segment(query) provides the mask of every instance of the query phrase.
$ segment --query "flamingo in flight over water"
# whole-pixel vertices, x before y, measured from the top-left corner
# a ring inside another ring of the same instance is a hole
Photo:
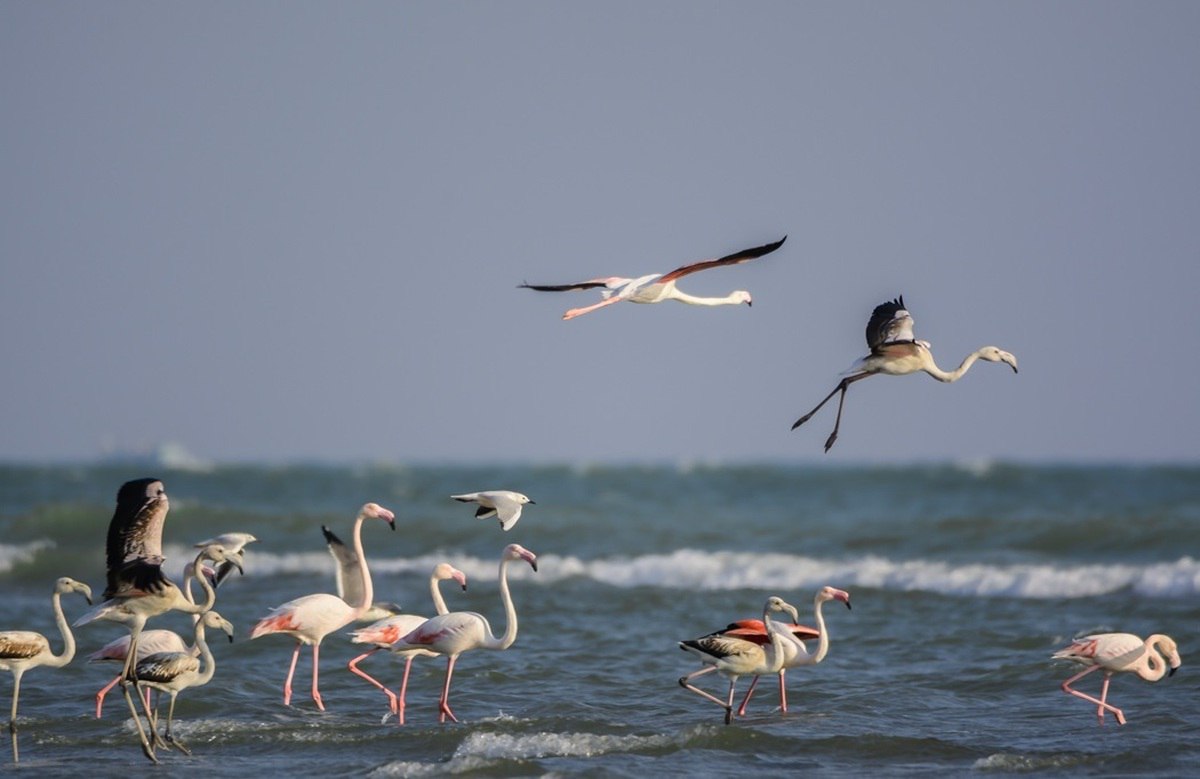
[[[61,595],[73,592],[82,593],[90,605],[92,601],[92,594],[89,586],[68,577],[63,577],[57,580],[51,599],[56,624],[63,640],[63,652],[57,656],[52,652],[48,639],[41,633],[17,630],[0,632],[0,670],[9,671],[13,676],[13,693],[10,715],[9,728],[13,738],[13,763],[20,761],[16,738],[18,709],[21,680],[27,670],[38,666],[63,667],[73,659],[76,649],[74,638],[62,610]]]
[[[816,629],[798,625],[777,625],[777,629],[784,637],[782,644],[784,661],[779,673],[780,710],[784,713],[788,711],[786,694],[785,673],[790,668],[814,665],[822,662],[829,650],[829,638],[821,608],[825,602],[835,600],[845,603],[847,610],[851,608],[849,592],[825,585],[814,596],[814,619],[817,625]],[[749,640],[761,644],[767,644],[770,639],[763,623],[758,620],[743,620],[730,624],[725,630],[719,631],[721,635]],[[738,709],[737,716],[744,716],[759,679],[756,674]],[[805,641],[815,638],[819,641],[816,652],[810,653]]]
[[[509,544],[502,552],[499,568],[499,589],[506,617],[506,629],[500,637],[495,636],[487,619],[481,614],[473,612],[453,612],[432,617],[393,644],[389,650],[397,653],[413,649],[423,649],[448,657],[446,675],[439,703],[439,723],[449,717],[454,723],[458,721],[448,705],[448,698],[453,672],[458,656],[465,651],[480,648],[495,650],[506,650],[516,641],[518,628],[517,615],[508,586],[507,571],[509,564],[518,560],[525,560],[536,573],[537,569],[536,555],[518,544]]]
[[[392,654],[405,659],[404,671],[398,696],[377,680],[358,667],[358,663],[381,649],[391,649],[400,638],[407,635],[427,621],[428,617],[412,614],[396,614],[373,623],[352,633],[352,643],[374,644],[373,648],[351,660],[348,666],[349,670],[377,687],[389,698],[390,711],[397,716],[398,724],[405,725],[405,696],[412,662],[417,656],[436,657],[437,653],[421,648],[393,650]],[[464,591],[468,588],[465,574],[444,561],[435,566],[429,581],[435,614],[443,615],[450,613],[438,586],[442,580],[455,579]]]
[[[824,446],[827,453],[837,439],[846,391],[851,384],[872,375],[881,374],[900,376],[923,371],[939,381],[950,383],[962,377],[977,360],[1006,363],[1017,373],[1017,360],[1012,354],[993,346],[984,346],[969,354],[955,370],[946,372],[935,364],[929,342],[915,339],[913,333],[913,319],[907,310],[902,297],[875,307],[866,328],[866,339],[871,353],[858,361],[847,376],[815,407],[792,425],[792,431],[806,422],[836,394],[841,393],[835,425]]]
[[[1103,722],[1106,710],[1114,714],[1119,724],[1124,725],[1126,720],[1122,710],[1107,702],[1109,683],[1114,673],[1131,672],[1150,682],[1155,682],[1167,675],[1173,675],[1182,663],[1175,641],[1167,635],[1153,634],[1144,640],[1135,635],[1126,633],[1105,633],[1083,637],[1053,654],[1051,658],[1070,660],[1088,667],[1061,683],[1061,690],[1097,705],[1097,717]],[[1070,685],[1096,670],[1104,670],[1104,678],[1099,699],[1074,689]]]
[[[676,288],[676,281],[690,274],[710,268],[743,263],[776,251],[786,241],[785,237],[776,242],[740,251],[720,258],[701,261],[682,266],[664,274],[655,273],[636,278],[602,277],[576,283],[559,285],[535,285],[524,283],[517,286],[540,291],[570,291],[604,287],[601,301],[589,306],[571,309],[564,313],[562,319],[567,320],[625,300],[635,303],[651,304],[671,300],[694,305],[712,306],[745,304],[752,305],[751,293],[739,289],[723,297],[704,297],[692,296]]]
[[[509,531],[520,518],[523,505],[536,503],[524,494],[506,490],[494,490],[454,495],[450,495],[452,499],[462,502],[474,502],[480,504],[475,515],[477,519],[485,519],[493,517],[497,517],[502,530]]]
[[[750,675],[774,674],[780,671],[785,658],[783,645],[784,639],[783,624],[770,619],[771,612],[787,612],[794,622],[798,621],[797,609],[777,596],[771,596],[764,604],[762,619],[771,642],[766,646],[746,639],[726,636],[719,632],[678,643],[680,648],[698,657],[706,666],[678,680],[681,686],[725,708],[725,725],[732,721],[733,700],[736,683],[741,676]],[[693,685],[692,679],[716,671],[730,679],[727,700],[723,700]]]
[[[328,549],[336,564],[335,577],[337,595],[352,606],[357,605],[362,599],[362,565],[360,556],[326,526],[322,524],[321,529],[327,544]],[[374,601],[367,610],[357,618],[355,622],[374,622],[402,612],[400,606],[392,602]]]
[[[320,644],[326,635],[355,621],[372,606],[373,586],[365,558],[361,536],[363,522],[367,519],[382,519],[395,530],[394,513],[374,503],[366,503],[355,519],[352,532],[354,553],[361,562],[359,566],[360,600],[352,605],[336,595],[321,593],[304,596],[278,606],[256,624],[251,633],[251,640],[270,633],[282,633],[293,636],[297,641],[283,689],[285,705],[290,705],[293,678],[301,648],[305,643],[312,646],[313,662],[311,695],[320,710],[325,710],[318,686]]]

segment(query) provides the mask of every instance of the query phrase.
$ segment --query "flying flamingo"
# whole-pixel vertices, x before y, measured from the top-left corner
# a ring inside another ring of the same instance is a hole
[[[304,596],[278,606],[253,628],[250,638],[254,639],[270,633],[284,633],[295,637],[297,641],[283,689],[285,705],[290,705],[293,677],[302,645],[309,644],[313,647],[312,697],[321,711],[325,710],[318,686],[320,644],[326,635],[349,624],[359,618],[372,604],[373,588],[363,549],[361,535],[363,522],[367,519],[383,519],[394,531],[395,525],[393,512],[374,503],[366,503],[355,518],[352,532],[354,552],[362,563],[359,567],[361,590],[359,602],[352,606],[336,595],[321,593]]]
[[[52,652],[48,639],[40,633],[29,631],[0,631],[0,670],[9,671],[13,676],[13,695],[10,716],[9,729],[13,736],[13,762],[19,762],[16,739],[18,707],[21,681],[25,672],[31,668],[42,666],[53,667],[64,667],[74,658],[76,647],[74,638],[62,610],[61,595],[72,592],[80,592],[91,604],[91,591],[89,586],[66,576],[57,580],[51,599],[57,627],[63,640],[63,652],[57,656]]]
[[[866,329],[866,338],[871,353],[860,359],[845,378],[815,407],[792,425],[792,431],[806,422],[836,394],[841,393],[835,425],[824,446],[827,453],[837,438],[846,391],[851,384],[872,375],[881,374],[898,376],[923,371],[939,381],[948,383],[958,381],[978,359],[993,362],[1005,362],[1017,373],[1017,360],[1013,355],[994,346],[985,346],[968,355],[956,369],[948,372],[941,369],[934,363],[929,342],[913,339],[913,318],[906,309],[902,297],[875,307]]]
[[[850,609],[850,597],[847,592],[826,585],[819,590],[814,598],[814,618],[818,628],[814,629],[798,625],[776,625],[777,631],[784,636],[783,646],[784,661],[779,673],[780,708],[783,713],[788,712],[786,694],[785,675],[787,669],[818,664],[825,658],[829,648],[829,638],[822,612],[822,605],[832,599],[842,602]],[[747,639],[765,645],[770,640],[763,623],[757,620],[745,620],[730,624],[720,635]],[[759,680],[756,674],[738,709],[738,716],[745,716],[747,707]],[[804,641],[813,638],[818,640],[816,653],[810,653]]]
[[[386,694],[389,699],[390,711],[397,715],[399,726],[405,723],[405,696],[412,662],[415,657],[422,656],[435,657],[436,653],[423,648],[415,648],[393,651],[394,655],[405,658],[405,666],[398,697],[384,685],[357,667],[358,663],[380,649],[391,649],[397,640],[410,633],[426,621],[427,617],[411,614],[396,614],[353,632],[352,642],[375,644],[374,648],[351,660],[348,666],[350,671],[370,682]],[[455,579],[465,592],[467,586],[466,575],[449,564],[443,562],[436,565],[429,582],[436,615],[444,615],[449,612],[439,587],[440,580]]]
[[[798,619],[797,609],[777,596],[772,596],[765,601],[762,620],[770,637],[770,644],[765,647],[753,641],[725,636],[718,632],[678,643],[680,648],[695,655],[704,663],[705,667],[679,679],[680,685],[725,708],[725,724],[730,724],[732,717],[734,691],[737,680],[744,675],[774,674],[780,670],[784,661],[783,637],[782,624],[769,619],[770,612],[788,612],[795,623]],[[727,700],[723,701],[711,694],[694,686],[691,680],[715,670],[730,680]]]
[[[328,549],[336,564],[335,573],[336,590],[339,597],[352,606],[362,600],[361,580],[362,576],[360,557],[326,526],[321,527]],[[376,601],[361,615],[354,621],[359,622],[374,622],[402,612],[400,606],[391,602]]]
[[[712,306],[744,304],[751,305],[752,299],[749,291],[737,290],[723,297],[699,297],[690,295],[676,288],[676,281],[684,276],[710,268],[743,263],[770,253],[779,248],[786,239],[786,235],[780,241],[744,250],[720,258],[701,261],[683,266],[664,274],[649,274],[635,279],[619,277],[601,277],[578,283],[559,285],[534,285],[523,283],[517,286],[540,291],[568,291],[604,287],[602,301],[592,305],[568,310],[561,319],[568,320],[606,306],[626,300],[635,303],[649,304],[672,300],[694,305]]]
[[[507,624],[501,637],[494,636],[489,623],[483,615],[473,612],[453,612],[432,617],[392,645],[391,650],[396,653],[412,649],[425,649],[448,657],[446,675],[439,702],[439,722],[445,722],[446,717],[458,721],[448,705],[448,699],[452,676],[458,656],[465,651],[479,648],[501,650],[509,648],[516,640],[518,628],[517,616],[507,583],[507,569],[510,563],[517,560],[524,560],[537,572],[536,555],[518,544],[510,544],[503,549],[499,566],[499,586]]]
[[[1106,709],[1114,714],[1119,724],[1124,725],[1126,720],[1122,710],[1106,702],[1109,684],[1114,673],[1131,672],[1150,682],[1156,682],[1166,675],[1173,675],[1182,664],[1175,640],[1163,634],[1152,634],[1144,640],[1135,635],[1126,633],[1105,633],[1082,637],[1052,655],[1053,659],[1067,659],[1086,666],[1085,670],[1064,681],[1060,686],[1063,691],[1097,705],[1097,716],[1102,724]],[[1070,685],[1092,672],[1101,669],[1105,672],[1100,699],[1073,689]]]
[[[475,515],[477,519],[486,519],[492,517],[497,517],[502,530],[508,531],[516,524],[521,515],[523,505],[536,503],[523,494],[505,490],[496,490],[454,495],[450,495],[452,499],[462,502],[474,502],[480,504]]]
[[[259,540],[251,534],[242,532],[227,532],[210,539],[193,544],[197,549],[212,545],[222,546],[230,554],[236,555],[243,552],[245,545]],[[229,575],[236,566],[229,562],[220,564],[216,570],[213,585],[218,586]]]
[[[215,660],[206,641],[205,628],[221,629],[233,642],[233,626],[215,611],[211,610],[204,613],[197,621],[194,628],[194,644],[200,654],[197,658],[191,650],[152,653],[137,661],[136,683],[139,689],[152,688],[170,696],[165,736],[166,743],[189,755],[190,751],[186,746],[174,739],[172,732],[173,714],[178,693],[186,689],[206,685],[211,679],[215,670]],[[156,721],[150,725],[156,732]]]

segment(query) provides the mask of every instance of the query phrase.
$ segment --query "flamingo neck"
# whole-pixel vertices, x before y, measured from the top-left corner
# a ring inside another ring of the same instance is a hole
[[[504,633],[498,638],[489,635],[486,639],[486,648],[502,650],[508,648],[515,642],[518,631],[518,623],[516,610],[511,597],[507,579],[507,570],[511,560],[506,558],[501,561],[499,568],[499,585],[506,618],[506,625]]]
[[[829,647],[829,639],[822,611],[824,600],[816,600],[814,604],[814,618],[819,634],[817,651],[811,658],[810,663],[815,664],[821,662],[827,654]]]
[[[763,614],[763,622],[771,642],[772,651],[766,659],[767,663],[765,673],[772,674],[780,672],[783,667],[785,659],[783,646],[784,640],[783,632],[779,630],[776,622],[770,618],[770,610],[765,608]]]
[[[736,297],[737,293],[732,291],[728,296],[720,297],[710,297],[694,296],[673,287],[669,298],[680,302],[693,305],[708,306],[735,305],[744,302]]]
[[[188,579],[189,571],[185,570],[185,586],[183,591],[185,600],[191,607],[182,610],[195,614],[200,614],[212,609],[215,603],[216,594],[214,589],[202,571],[197,574],[196,570],[200,569],[203,552],[192,562],[190,574],[198,581],[205,596],[204,603],[195,605],[190,593],[190,583]]]
[[[441,616],[450,612],[440,590],[440,580],[435,576],[431,576],[430,581],[430,588],[436,614]]]
[[[74,657],[76,650],[76,646],[74,638],[61,607],[61,594],[56,590],[52,596],[52,605],[55,615],[56,624],[63,639],[64,645],[62,655],[52,655],[43,665],[54,667],[61,667],[67,665]]]
[[[1137,673],[1143,680],[1154,682],[1160,680],[1167,673],[1168,667],[1167,662],[1160,652],[1157,645],[1163,636],[1156,634],[1147,638],[1144,644],[1145,656],[1145,662],[1136,668]]]
[[[354,550],[359,561],[362,590],[361,602],[355,606],[355,620],[370,608],[373,602],[373,585],[363,547],[361,534],[364,517],[361,512],[357,517],[352,532]]]
[[[927,357],[926,364],[922,369],[928,374],[939,381],[950,383],[959,380],[980,357],[982,350],[978,350],[968,355],[956,369],[948,372],[941,369],[936,365],[930,352],[923,351]]]
[[[205,626],[203,620],[199,620],[195,626],[194,642],[193,651],[198,650],[201,664],[201,670],[198,676],[191,686],[200,686],[209,682],[213,677],[215,670],[215,659],[206,641]]]

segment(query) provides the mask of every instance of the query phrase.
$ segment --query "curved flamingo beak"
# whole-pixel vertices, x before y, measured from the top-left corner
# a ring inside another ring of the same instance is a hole
[[[462,572],[457,570],[452,574],[452,578],[461,585],[461,590],[466,591],[467,589],[467,582],[466,575]]]

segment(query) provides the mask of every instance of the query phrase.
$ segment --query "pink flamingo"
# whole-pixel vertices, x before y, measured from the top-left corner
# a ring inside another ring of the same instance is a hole
[[[814,618],[817,624],[815,629],[799,625],[780,625],[776,627],[784,636],[783,646],[784,662],[779,672],[780,709],[784,714],[788,711],[786,693],[785,676],[787,669],[818,664],[826,657],[829,647],[829,638],[822,612],[822,605],[832,599],[842,602],[850,609],[850,597],[847,592],[826,585],[819,590],[814,598]],[[768,643],[769,638],[763,623],[758,620],[743,620],[730,625],[720,634],[742,638],[762,644]],[[738,709],[738,716],[744,716],[759,679],[756,674]],[[818,645],[815,653],[809,653],[805,640],[818,639]]]
[[[737,252],[720,258],[701,261],[683,266],[665,274],[650,274],[634,279],[619,277],[603,277],[577,283],[560,285],[531,285],[523,282],[519,287],[542,291],[569,291],[603,287],[603,299],[597,304],[568,310],[562,318],[567,320],[625,300],[635,303],[649,304],[672,300],[688,304],[709,306],[745,304],[752,305],[752,299],[749,291],[737,290],[724,297],[699,297],[690,295],[677,289],[675,282],[686,275],[710,268],[743,263],[770,253],[779,248],[786,241],[786,236],[777,242]]]
[[[1109,684],[1114,673],[1131,672],[1150,682],[1155,682],[1167,675],[1173,675],[1182,664],[1175,640],[1166,635],[1154,633],[1144,640],[1135,635],[1126,633],[1105,633],[1083,637],[1053,654],[1051,658],[1070,660],[1086,666],[1085,670],[1064,681],[1060,686],[1063,691],[1097,705],[1097,716],[1102,724],[1106,709],[1114,714],[1119,724],[1124,725],[1126,720],[1122,710],[1106,702]],[[1101,695],[1099,699],[1073,689],[1070,685],[1092,672],[1103,669],[1104,673]]]
[[[934,363],[929,342],[916,340],[913,334],[913,319],[905,308],[902,296],[894,300],[875,307],[866,329],[866,339],[871,353],[860,359],[845,378],[815,407],[792,425],[793,430],[805,423],[836,394],[841,393],[834,429],[825,443],[824,449],[827,453],[837,439],[846,391],[851,384],[876,374],[900,376],[922,371],[942,382],[956,382],[979,359],[992,362],[1005,362],[1017,373],[1017,361],[1013,355],[994,346],[984,346],[967,356],[957,369],[948,372],[941,369]]]
[[[13,763],[19,762],[16,733],[20,686],[24,673],[31,668],[43,666],[56,668],[66,666],[74,657],[76,649],[75,640],[62,610],[61,595],[73,592],[81,593],[91,604],[91,591],[89,586],[66,576],[58,579],[51,597],[55,621],[63,641],[63,652],[58,655],[54,654],[46,637],[41,633],[30,631],[0,631],[0,669],[12,673],[14,681],[9,727],[13,737]]]
[[[725,724],[730,724],[732,717],[734,692],[737,680],[745,675],[775,674],[781,669],[784,659],[782,624],[768,618],[771,612],[787,612],[795,623],[798,619],[797,609],[777,596],[772,596],[765,601],[762,619],[771,643],[765,647],[753,641],[714,633],[694,639],[678,642],[681,649],[695,655],[704,663],[705,667],[679,679],[679,685],[725,708]],[[730,680],[727,700],[722,700],[692,684],[692,679],[716,671]]]
[[[448,699],[452,676],[458,656],[465,651],[479,648],[501,650],[509,648],[516,640],[518,628],[517,616],[507,583],[507,569],[510,563],[517,560],[524,560],[537,572],[536,555],[518,544],[510,544],[503,549],[499,566],[499,586],[507,624],[501,637],[495,637],[487,620],[483,615],[473,612],[453,612],[432,617],[392,645],[391,651],[400,652],[412,649],[425,649],[448,657],[446,675],[439,702],[439,722],[445,722],[446,717],[458,721],[448,705]]]
[[[365,679],[387,695],[392,713],[397,715],[399,726],[405,723],[405,697],[412,661],[419,656],[435,657],[436,653],[423,648],[398,650],[391,653],[406,660],[398,697],[384,685],[359,668],[358,663],[381,649],[390,649],[402,637],[408,634],[427,621],[427,617],[411,614],[398,614],[383,619],[352,633],[352,642],[375,644],[373,648],[351,660],[348,666],[350,671]],[[436,565],[429,582],[436,615],[446,615],[449,611],[439,588],[440,581],[455,579],[465,592],[467,586],[466,575],[446,562]]]
[[[285,603],[271,611],[269,615],[257,623],[251,634],[251,640],[270,633],[283,633],[295,637],[297,641],[283,689],[285,705],[290,705],[292,693],[292,681],[302,645],[309,644],[313,647],[312,697],[321,711],[325,710],[318,686],[320,644],[326,635],[353,622],[372,605],[373,588],[363,549],[361,535],[362,525],[365,519],[383,519],[395,530],[394,513],[374,503],[367,503],[362,507],[353,525],[353,545],[355,553],[362,563],[359,569],[362,588],[358,604],[352,606],[336,595],[321,593],[304,596]]]

